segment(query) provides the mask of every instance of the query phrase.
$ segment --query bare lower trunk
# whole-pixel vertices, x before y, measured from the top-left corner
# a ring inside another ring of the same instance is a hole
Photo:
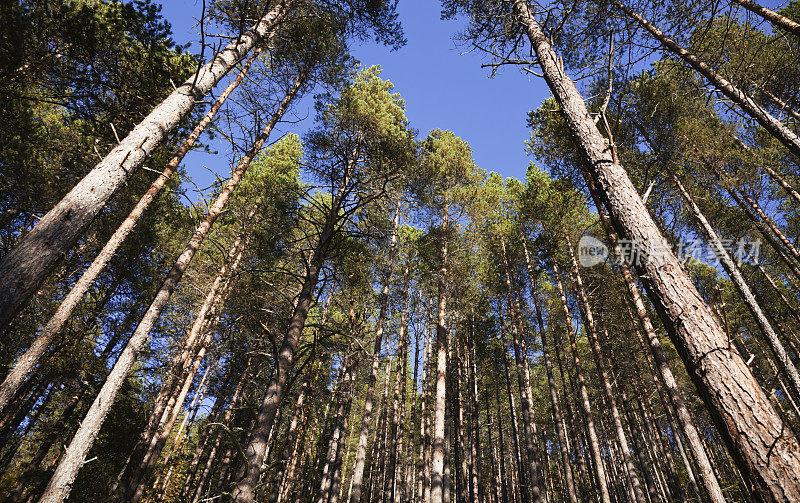
[[[446,286],[448,250],[447,244],[443,243],[441,249],[441,258],[442,264],[439,272],[437,320],[435,349],[436,353],[435,378],[435,390],[433,416],[433,428],[431,470],[431,482],[430,499],[431,503],[444,503],[444,474],[446,410],[447,356],[448,341],[447,318],[447,295]]]
[[[638,265],[653,302],[679,353],[741,470],[746,473],[758,493],[767,501],[787,501],[800,500],[800,448],[796,439],[784,435],[786,428],[740,355],[732,348],[721,328],[652,219],[622,166],[615,163],[573,83],[560,68],[557,58],[543,32],[530,13],[525,0],[514,0],[516,12],[536,52],[546,80],[561,107],[577,147],[586,162],[588,178],[592,179],[618,233],[633,243],[640,259]]]
[[[635,468],[626,436],[611,386],[597,335],[594,316],[585,291],[572,245],[567,236],[566,241],[572,264],[572,271],[578,293],[583,309],[584,324],[594,358],[597,371],[601,378],[603,387],[614,424],[615,430],[622,454],[626,473],[630,480],[635,498],[638,503],[645,503],[646,499],[641,482]]]
[[[147,157],[167,136],[205,95],[251,50],[275,29],[295,0],[280,0],[248,31],[238,36],[163,101],[141,122],[52,209],[37,224],[0,263],[0,328],[5,328],[12,318],[39,288],[52,269],[75,243],[110,199],[141,166]]]
[[[288,93],[264,129],[259,135],[251,148],[239,163],[217,199],[210,207],[204,219],[198,226],[188,245],[178,258],[162,284],[157,294],[112,370],[67,450],[39,503],[60,503],[68,496],[75,478],[85,457],[94,441],[118,391],[160,315],[191,261],[247,169],[252,160],[264,144],[273,128],[281,118],[299,89],[303,80],[299,79]]]
[[[575,337],[566,297],[560,276],[558,265],[553,259],[553,265],[556,283],[565,315],[565,326],[568,335],[573,357],[573,362],[576,372],[580,396],[580,401],[584,412],[589,440],[589,445],[594,463],[594,469],[602,503],[611,503],[606,480],[606,475],[601,456],[599,442],[595,427],[589,398]]]
[[[396,211],[394,227],[389,254],[389,262],[383,274],[382,289],[379,298],[379,314],[374,345],[371,372],[368,378],[360,431],[353,473],[351,480],[350,503],[360,503],[362,496],[362,488],[366,461],[367,443],[372,420],[372,414],[375,386],[379,367],[384,328],[386,320],[389,296],[389,282],[391,278],[394,257],[397,241],[397,231],[399,223],[399,212]]]
[[[534,275],[526,243],[523,237],[523,242],[531,290],[531,295],[538,324],[542,345],[542,354],[544,361],[550,395],[554,428],[557,432],[558,438],[558,449],[563,467],[566,488],[570,503],[578,503],[569,453],[566,428],[562,418],[554,376],[546,336],[536,285],[536,276]]]
[[[209,125],[220,108],[234,89],[240,84],[260,49],[257,49],[236,78],[218,98],[200,122],[178,150],[162,172],[108,241],[104,247],[62,301],[59,307],[31,344],[27,351],[23,354],[0,386],[0,412],[4,409],[23,381],[29,376],[84,296],[97,277],[107,265],[119,247],[137,224],[141,217],[163,187],[204,130]]]
[[[529,470],[530,489],[535,503],[542,503],[544,499],[544,492],[541,487],[540,469],[535,441],[536,437],[536,428],[533,408],[533,400],[530,373],[527,356],[527,346],[522,326],[521,309],[518,292],[513,288],[506,251],[505,240],[501,238],[502,251],[505,268],[505,280],[509,295],[509,306],[512,316],[512,337],[518,386],[521,398],[523,417],[523,425],[525,432],[525,445]]]

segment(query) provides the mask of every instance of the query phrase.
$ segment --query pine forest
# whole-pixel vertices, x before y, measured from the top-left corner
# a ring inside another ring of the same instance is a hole
[[[800,503],[800,0],[34,0],[0,1],[0,458],[0,502],[296,503],[604,503],[737,502]],[[419,26],[450,44],[426,58],[404,52],[422,37]],[[507,119],[478,112],[507,107],[525,137],[497,143]]]

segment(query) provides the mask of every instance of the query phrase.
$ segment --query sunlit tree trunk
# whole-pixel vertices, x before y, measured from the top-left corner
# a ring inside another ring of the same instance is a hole
[[[105,268],[118,249],[136,225],[144,213],[208,125],[232,92],[241,83],[254,59],[260,53],[260,49],[256,49],[239,74],[218,98],[203,118],[184,142],[159,176],[108,241],[101,251],[61,302],[59,307],[31,344],[27,351],[21,356],[0,386],[0,412],[4,409],[23,381],[27,379],[70,317],[96,278]]]
[[[52,269],[76,242],[110,199],[142,165],[145,159],[162,143],[164,139],[242,58],[274,31],[295,0],[280,0],[250,29],[235,38],[155,108],[51,210],[37,224],[0,263],[0,328],[4,328],[39,288]]]
[[[638,265],[653,302],[679,353],[741,470],[746,473],[755,489],[765,500],[784,501],[800,500],[800,448],[796,439],[784,436],[785,426],[741,357],[730,345],[719,324],[656,226],[622,166],[615,163],[602,136],[589,115],[584,102],[573,83],[560,68],[557,57],[524,0],[514,0],[515,11],[536,53],[545,78],[562,110],[576,146],[586,162],[589,177],[595,183],[612,222],[620,236],[634,243],[640,260]]]

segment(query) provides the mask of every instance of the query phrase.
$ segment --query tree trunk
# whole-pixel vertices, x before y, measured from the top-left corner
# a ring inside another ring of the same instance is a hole
[[[449,335],[446,324],[447,314],[447,289],[446,284],[448,273],[448,247],[447,242],[443,240],[440,251],[441,267],[439,271],[438,286],[438,302],[435,346],[436,350],[434,411],[431,469],[431,492],[430,499],[431,503],[443,503],[444,480],[445,434],[446,413],[447,353]]]
[[[599,195],[593,182],[590,179],[588,185],[600,217],[604,223],[609,241],[623,277],[629,296],[629,300],[633,303],[639,323],[647,336],[648,346],[658,369],[658,375],[669,396],[669,401],[678,417],[682,430],[687,439],[698,466],[700,475],[709,497],[714,503],[724,503],[725,499],[718,481],[711,466],[707,453],[701,441],[697,430],[673,375],[663,351],[660,340],[653,326],[645,305],[630,269],[626,264],[615,233],[604,209]]]
[[[536,279],[531,262],[527,246],[523,237],[523,243],[531,291],[531,296],[538,324],[542,345],[542,354],[544,361],[550,395],[554,428],[557,432],[558,438],[558,446],[565,477],[565,484],[570,503],[577,503],[578,500],[573,477],[571,462],[569,458],[567,436],[558,401],[558,397],[547,340],[536,284]]]
[[[739,268],[728,253],[719,237],[689,193],[684,187],[674,172],[670,170],[670,175],[684,200],[703,230],[717,257],[747,306],[766,339],[784,374],[788,379],[794,389],[795,397],[800,397],[800,375],[790,358],[778,336],[745,280]]]
[[[108,241],[104,247],[62,301],[59,307],[31,344],[27,351],[22,355],[0,386],[0,411],[2,411],[16,392],[22,382],[27,379],[84,296],[97,277],[104,269],[151,203],[197,140],[200,135],[210,123],[227,98],[242,81],[253,61],[261,51],[259,47],[248,60],[239,74],[218,98],[203,118],[184,142],[159,176]]]
[[[162,284],[156,296],[108,377],[103,387],[92,405],[43,495],[39,503],[59,503],[66,499],[84,459],[94,441],[119,389],[160,315],[192,259],[243,176],[250,163],[261,148],[297,93],[304,80],[302,76],[296,81],[250,149],[239,163],[220,194],[209,209],[203,221],[199,224],[185,249],[178,258]]]
[[[233,40],[155,108],[51,210],[37,224],[0,263],[0,328],[5,328],[13,317],[39,288],[52,269],[76,242],[110,199],[141,166],[146,158],[167,136],[205,95],[251,50],[273,32],[295,0],[281,0],[246,32]]]
[[[593,180],[619,234],[634,243],[640,260],[638,265],[659,314],[698,389],[741,470],[747,475],[764,500],[785,501],[800,500],[800,449],[796,439],[784,436],[785,426],[739,354],[731,348],[727,338],[693,283],[674,255],[652,219],[623,168],[613,162],[603,138],[592,121],[574,84],[560,68],[555,54],[540,27],[530,13],[525,0],[514,0],[515,10],[536,52],[546,80],[561,107],[579,151],[587,161],[588,177]]]
[[[397,231],[399,224],[399,207],[395,213],[394,225],[388,257],[388,263],[383,273],[382,290],[379,296],[379,315],[376,327],[376,333],[373,350],[373,356],[371,372],[368,378],[360,431],[353,474],[351,480],[352,489],[350,493],[350,503],[360,503],[362,495],[362,489],[367,450],[367,442],[371,425],[375,386],[379,367],[384,327],[386,321],[389,295],[389,282],[391,278],[393,266],[393,261],[397,244]]]
[[[750,96],[717,73],[707,64],[668,37],[639,14],[617,0],[610,0],[611,4],[617,7],[646,30],[666,48],[685,62],[712,83],[716,89],[736,104],[747,114],[754,119],[791,152],[796,158],[800,158],[800,138],[784,124],[762,107]]]
[[[544,493],[541,488],[540,469],[537,450],[535,445],[536,433],[535,417],[532,409],[533,400],[530,373],[527,354],[527,346],[522,328],[521,308],[518,293],[512,286],[510,271],[506,251],[505,240],[501,238],[502,251],[505,268],[505,279],[509,297],[509,307],[512,314],[512,335],[518,384],[522,405],[526,450],[530,472],[530,489],[535,503],[544,503]]]
[[[172,363],[172,368],[165,381],[157,398],[146,427],[142,432],[118,480],[114,495],[116,499],[135,502],[141,497],[142,483],[152,469],[169,435],[177,411],[179,411],[195,373],[211,341],[215,327],[221,314],[225,298],[230,288],[232,279],[239,267],[252,232],[246,229],[237,236],[212,284],[189,332],[184,340],[182,350],[177,353]],[[254,215],[254,208],[246,219],[245,227]],[[182,380],[184,384],[182,389],[177,386]],[[197,356],[193,353],[200,347]]]
[[[797,23],[751,0],[732,0],[737,4],[767,20],[777,27],[784,29],[800,37],[800,24]]]
[[[565,316],[565,327],[568,335],[573,357],[573,363],[576,371],[580,394],[580,400],[584,413],[592,456],[600,498],[603,503],[610,503],[610,497],[606,481],[606,476],[600,451],[600,446],[595,427],[588,393],[576,342],[564,288],[560,277],[559,268],[554,258],[552,262],[557,286]]]
[[[570,239],[565,239],[571,260],[573,277],[583,309],[584,324],[594,358],[597,371],[601,379],[610,410],[623,459],[627,476],[630,480],[635,498],[638,503],[646,503],[646,497],[642,489],[642,485],[635,468],[626,436],[609,379],[596,330],[594,316],[583,283]]]

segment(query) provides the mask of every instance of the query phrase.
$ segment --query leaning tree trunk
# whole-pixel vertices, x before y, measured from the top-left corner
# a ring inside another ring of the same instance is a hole
[[[567,301],[558,266],[554,257],[552,262],[557,286],[565,316],[565,325],[570,344],[580,392],[580,401],[584,412],[589,440],[589,445],[594,463],[594,468],[601,500],[604,503],[610,503],[610,496],[608,491],[606,475],[601,455],[599,442],[594,423],[590,402],[575,337]]]
[[[761,5],[751,0],[732,0],[733,2],[758,15],[767,20],[777,27],[784,29],[799,37],[800,37],[800,25],[792,20]]]
[[[142,432],[123,471],[119,476],[114,498],[128,502],[134,502],[140,499],[144,489],[143,482],[152,470],[168,438],[172,425],[199,365],[211,341],[216,324],[220,317],[224,302],[231,285],[232,279],[241,263],[252,233],[245,229],[235,239],[196,316],[195,320],[184,341],[182,350],[173,359],[172,368],[162,387],[146,427]],[[248,213],[244,226],[249,228],[255,209]],[[183,389],[177,388],[183,380]]]
[[[368,378],[361,424],[353,473],[351,478],[350,503],[360,503],[362,496],[365,465],[366,465],[367,443],[372,420],[372,414],[375,386],[379,369],[384,327],[386,321],[389,296],[389,283],[392,273],[393,261],[397,244],[397,231],[399,223],[399,207],[395,214],[394,225],[391,240],[388,263],[383,273],[382,288],[379,298],[379,316],[377,321],[371,372]]]
[[[218,98],[200,122],[178,150],[162,172],[108,241],[104,247],[62,301],[59,307],[31,344],[27,351],[23,354],[0,386],[0,412],[4,409],[21,384],[31,373],[73,312],[97,277],[107,265],[119,247],[137,224],[141,217],[163,187],[204,130],[210,123],[227,98],[242,81],[254,60],[260,52],[258,48],[248,60],[239,74]]]
[[[635,499],[639,503],[645,503],[647,499],[642,488],[642,483],[636,471],[620,415],[609,379],[607,370],[598,339],[594,317],[583,283],[570,239],[566,237],[567,246],[572,263],[572,272],[576,287],[583,309],[584,324],[594,358],[597,371],[601,378],[605,395],[609,406],[621,452],[623,457],[625,471],[631,483]]]
[[[563,467],[566,488],[570,503],[577,503],[578,499],[574,481],[571,463],[569,458],[566,427],[561,414],[551,360],[547,344],[546,335],[536,284],[536,278],[534,274],[527,246],[523,237],[523,243],[531,291],[531,296],[535,311],[542,343],[542,351],[550,394],[553,420],[558,437],[558,447]]]
[[[261,19],[246,32],[233,40],[155,108],[51,210],[37,224],[0,263],[0,328],[4,328],[39,288],[49,273],[81,236],[110,199],[142,165],[147,156],[155,149],[192,109],[251,49],[260,44],[274,30],[295,0],[280,0]]]
[[[691,196],[673,171],[669,170],[670,175],[678,190],[703,230],[717,257],[744,301],[765,337],[784,374],[792,385],[795,397],[800,397],[800,374],[791,360],[778,336],[745,280],[739,268],[728,253],[719,237]]]
[[[616,6],[645,29],[665,47],[697,71],[713,84],[716,89],[740,107],[743,111],[754,119],[791,152],[795,157],[800,158],[800,138],[782,122],[773,116],[756,102],[753,98],[717,73],[707,64],[695,55],[679,45],[650,23],[639,14],[618,0],[609,0],[611,4]]]
[[[565,75],[549,42],[529,10],[525,0],[514,0],[515,10],[538,57],[545,79],[559,103],[578,150],[586,162],[589,177],[594,181],[619,235],[635,244],[640,259],[638,265],[653,302],[678,351],[742,472],[747,475],[764,500],[785,501],[800,500],[800,446],[795,438],[785,436],[786,427],[740,355],[733,349],[724,333],[688,275],[670,249],[623,168],[614,162],[600,133],[589,115],[584,102],[572,81]]]
[[[246,155],[242,158],[216,200],[209,208],[203,221],[198,225],[192,238],[167,275],[154,299],[128,343],[109,374],[105,384],[96,398],[49,483],[39,503],[59,503],[66,499],[84,459],[99,432],[100,428],[108,413],[116,395],[160,315],[191,261],[255,156],[262,148],[274,127],[283,115],[302,84],[302,77],[296,81]]]
[[[624,263],[624,257],[617,238],[607,214],[602,205],[600,197],[593,182],[589,179],[588,184],[590,193],[597,208],[600,217],[604,224],[613,253],[620,265],[620,269],[631,301],[635,308],[639,323],[647,336],[648,347],[658,368],[658,375],[667,391],[669,401],[675,412],[697,463],[700,475],[709,497],[714,503],[724,503],[725,499],[707,453],[702,443],[692,418],[688,410],[675,378],[669,366],[660,341],[648,313],[638,287],[628,265]]]

